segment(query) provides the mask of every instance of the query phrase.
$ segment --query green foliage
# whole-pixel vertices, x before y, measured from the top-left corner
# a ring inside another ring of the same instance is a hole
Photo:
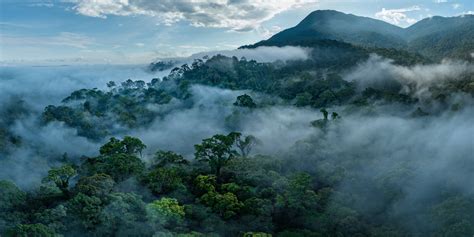
[[[115,183],[111,176],[102,173],[98,173],[91,176],[83,177],[80,178],[75,187],[76,191],[87,195],[92,196],[103,198],[110,194],[115,184]]]
[[[236,138],[234,133],[231,133],[227,135],[223,135],[217,134],[210,138],[204,139],[201,144],[195,145],[195,158],[199,161],[207,162],[216,176],[218,181],[219,181],[221,170],[230,160],[234,158],[237,153],[236,151],[232,149],[234,143]]]
[[[195,185],[198,190],[202,195],[199,199],[201,203],[211,208],[211,209],[222,217],[227,219],[235,216],[240,209],[243,208],[243,204],[239,201],[237,197],[233,192],[238,191],[239,187],[237,184],[233,183],[222,184],[220,188],[223,193],[217,192],[216,183],[216,177],[207,175],[198,175],[195,180]]]
[[[7,237],[53,237],[58,236],[54,231],[50,229],[46,226],[41,224],[21,224],[7,231],[6,234]]]
[[[16,186],[13,182],[5,180],[0,180],[0,211],[3,212],[9,211],[13,210],[23,204],[26,200],[26,194]]]
[[[180,165],[187,165],[189,162],[182,156],[171,151],[165,151],[159,150],[154,155],[152,164],[156,166],[163,167],[167,166]]]
[[[247,157],[250,153],[253,147],[261,143],[257,138],[251,135],[245,136],[243,138],[242,134],[233,132],[231,136],[234,136],[235,142],[235,146],[239,149],[241,157]]]
[[[181,221],[185,214],[184,207],[180,205],[176,199],[170,198],[162,198],[151,203],[147,204],[146,209],[148,219],[153,223],[157,223],[162,225],[171,223],[175,223]]]
[[[23,118],[30,115],[31,112],[23,99],[15,97],[11,98],[8,97],[2,101],[2,106],[0,106],[0,155],[4,153],[8,153],[13,149],[19,147],[22,143],[22,138],[13,132],[10,128],[18,119]]]
[[[137,138],[132,137],[128,136],[125,136],[123,140],[121,141],[115,138],[114,137],[110,138],[109,142],[104,145],[100,148],[100,154],[102,155],[125,154],[134,155],[139,153],[141,157],[142,150],[146,148],[146,145],[142,143],[142,141]]]
[[[123,145],[118,151],[85,160],[81,167],[78,180],[74,188],[67,186],[69,197],[38,194],[28,195],[8,181],[0,181],[0,234],[7,236],[54,236],[60,235],[133,236],[240,236],[415,236],[464,236],[473,234],[474,215],[474,201],[472,197],[460,195],[445,186],[440,187],[444,193],[427,202],[418,203],[420,212],[413,217],[406,217],[403,213],[385,210],[406,195],[402,189],[416,173],[408,167],[402,166],[379,175],[373,180],[364,177],[364,170],[358,171],[361,164],[370,165],[366,160],[341,161],[337,158],[328,159],[320,158],[314,163],[308,159],[308,173],[296,172],[302,168],[294,168],[300,161],[296,159],[281,159],[263,156],[246,157],[234,155],[226,164],[226,172],[218,179],[214,172],[210,173],[198,162],[188,162],[180,155],[172,152],[158,151],[150,166],[146,167],[138,157],[128,154]],[[239,133],[231,133],[227,135],[217,135],[207,140],[210,155],[219,155],[221,151],[229,152],[243,136]],[[50,170],[44,182],[62,185],[77,173],[69,164]],[[415,231],[405,222],[400,222],[401,217],[409,219],[421,231]],[[137,183],[123,182],[133,176],[138,178]],[[340,188],[343,176],[346,183],[351,189]],[[146,204],[139,195],[143,195],[144,200],[156,200]],[[322,120],[331,122],[338,117],[333,115],[331,120]],[[116,143],[109,143],[111,149]]]
[[[161,106],[170,102],[174,98],[179,97],[186,92],[178,91],[167,91],[167,88],[173,88],[174,82],[153,80],[152,82],[147,84],[143,81],[136,81],[128,80],[117,86],[115,82],[108,83],[109,91],[103,91],[96,89],[83,89],[75,91],[69,96],[63,100],[63,104],[59,106],[50,105],[45,108],[42,118],[44,123],[49,123],[55,121],[60,121],[69,126],[77,129],[79,135],[98,141],[109,135],[109,131],[118,124],[125,127],[133,128],[147,124],[154,120],[157,116],[161,116],[163,112],[158,112],[146,106],[151,105]]]
[[[212,207],[213,211],[217,213],[224,218],[228,219],[236,215],[243,205],[238,199],[235,194],[228,192],[222,194],[212,191],[205,194],[199,198],[200,202],[207,206]]]
[[[436,225],[438,226],[438,235],[443,236],[451,237],[458,236],[468,236],[474,234],[474,228],[472,224],[474,220],[474,201],[471,197],[471,199],[458,196],[459,197],[452,197],[435,206],[432,210]]]
[[[250,108],[255,108],[257,106],[253,100],[249,95],[245,94],[238,96],[236,100],[233,104],[235,106]]]
[[[67,202],[67,210],[68,216],[72,217],[74,225],[77,225],[81,228],[88,230],[92,230],[96,228],[100,224],[104,221],[102,212],[103,208],[103,203],[98,197],[90,196],[84,194],[80,193]]]
[[[61,204],[53,208],[47,209],[46,209],[40,212],[34,214],[34,222],[42,224],[53,230],[57,233],[63,233],[68,230],[67,229],[67,208],[63,205]]]
[[[142,162],[137,156],[120,153],[116,154],[104,156],[100,156],[96,158],[90,158],[86,164],[87,171],[92,174],[101,173],[106,174],[112,177],[116,181],[123,181],[131,177],[135,176],[140,176],[144,170],[146,165]]]
[[[319,198],[311,187],[311,176],[305,173],[299,173],[290,177],[286,191],[282,194],[277,196],[276,203],[276,217],[281,224],[288,227],[305,227],[305,222],[304,218],[308,218],[308,216],[312,215],[311,213],[317,210]]]
[[[194,66],[190,68],[186,65],[180,69],[176,69],[180,72],[176,79],[179,84],[201,84],[232,89],[246,89],[276,95],[287,100],[292,100],[296,99],[298,106],[309,106],[320,107],[345,103],[354,96],[355,92],[353,83],[345,81],[340,77],[333,73],[326,75],[321,72],[316,74],[307,72],[317,69],[321,69],[329,66],[313,60],[309,60],[304,62],[288,62],[284,65],[265,63],[258,63],[252,60],[248,61],[244,59],[230,58],[220,55],[211,58],[205,62]],[[250,107],[254,107],[254,103],[250,96],[246,95],[241,95],[234,105]]]
[[[216,190],[215,186],[216,184],[216,177],[212,175],[198,175],[195,180],[195,185],[196,187],[199,191],[204,193],[209,192],[215,192]]]
[[[103,235],[116,236],[148,236],[153,233],[150,228],[146,224],[146,205],[137,194],[131,193],[114,193],[110,195],[109,205],[105,206],[102,212],[103,224],[100,231]]]
[[[43,179],[43,182],[46,183],[51,182],[55,184],[57,188],[59,188],[64,195],[68,197],[69,195],[69,183],[70,179],[74,177],[77,173],[75,169],[70,165],[64,165],[62,166],[57,168],[53,168],[48,171],[48,175]]]
[[[243,234],[243,237],[272,237],[272,235],[270,234],[259,232],[247,232]]]
[[[327,110],[325,109],[322,109],[320,110],[322,114],[323,113],[324,120],[328,120],[328,114],[329,114]]]
[[[177,167],[164,168],[159,167],[155,168],[146,175],[145,180],[149,189],[156,194],[163,194],[171,192],[180,188],[184,188],[183,182],[183,178],[182,178],[185,174],[184,170]]]

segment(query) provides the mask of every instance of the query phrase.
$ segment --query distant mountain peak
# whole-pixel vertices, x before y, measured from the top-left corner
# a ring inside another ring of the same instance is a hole
[[[317,10],[312,12],[294,27],[281,31],[270,38],[248,47],[269,46],[296,45],[300,42],[307,44],[311,41],[315,42],[317,41],[334,40],[364,47],[389,48],[408,50],[416,53],[420,53],[428,57],[436,59],[441,59],[445,57],[456,57],[460,54],[462,58],[471,58],[470,54],[474,49],[474,16],[470,15],[451,17],[444,17],[436,16],[424,19],[407,28],[402,28],[383,21],[367,17],[358,16],[333,10]],[[456,36],[462,34],[463,38]]]

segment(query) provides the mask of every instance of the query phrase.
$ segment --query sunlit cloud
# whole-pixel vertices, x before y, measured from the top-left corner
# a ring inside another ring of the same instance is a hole
[[[422,10],[420,6],[412,6],[407,8],[393,9],[386,9],[384,8],[380,11],[375,14],[375,17],[379,19],[383,20],[389,23],[400,26],[405,26],[413,24],[417,22],[417,19],[412,18],[407,15],[406,13]]]
[[[94,0],[73,0],[74,5],[73,9],[79,14],[87,16],[105,18],[109,15],[129,16],[130,15],[146,15],[156,17],[162,25],[171,25],[180,21],[186,21],[193,26],[198,27],[228,28],[234,31],[249,31],[259,27],[261,23],[271,19],[276,15],[282,12],[310,4],[315,4],[319,0],[283,0],[279,1],[273,0],[221,0],[169,1],[119,0],[96,1]]]

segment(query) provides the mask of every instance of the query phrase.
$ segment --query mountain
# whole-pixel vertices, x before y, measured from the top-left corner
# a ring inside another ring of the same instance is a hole
[[[345,14],[337,11],[329,10],[318,10],[309,15],[296,26],[283,31],[275,35],[269,39],[260,43],[265,45],[286,42],[306,40],[335,40],[360,45],[375,47],[385,47],[399,48],[405,46],[405,40],[401,36],[403,33],[403,29],[378,20],[365,17],[361,17],[350,14]]]
[[[474,15],[463,15],[465,16],[453,17],[435,17],[427,18],[413,25],[405,30],[406,39],[408,42],[409,50],[418,52],[424,56],[437,59],[447,58],[453,58],[472,59],[471,53],[474,53]]]
[[[366,48],[389,48],[408,51],[413,53],[417,53],[434,60],[438,60],[445,57],[462,58],[469,59],[471,54],[474,50],[474,16],[470,15],[455,17],[433,17],[425,19],[415,24],[408,28],[403,28],[375,19],[348,14],[332,10],[319,10],[311,13],[296,26],[282,31],[268,39],[249,46],[242,46],[249,48],[263,46],[304,45],[311,41],[315,42],[319,42],[327,40],[333,40],[348,43]]]

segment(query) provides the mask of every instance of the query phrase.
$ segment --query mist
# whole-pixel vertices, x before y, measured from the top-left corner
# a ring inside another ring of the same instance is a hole
[[[191,107],[184,107],[178,101],[151,109],[171,111],[162,118],[158,118],[149,126],[132,130],[122,128],[112,131],[112,136],[122,137],[128,135],[135,136],[143,140],[147,147],[145,159],[149,159],[157,149],[174,151],[184,155],[189,159],[193,159],[194,145],[209,136],[236,131],[253,135],[263,142],[255,149],[254,154],[258,153],[270,155],[276,155],[289,150],[296,143],[321,134],[317,128],[311,126],[311,122],[322,117],[319,110],[310,108],[298,108],[287,105],[273,105],[251,110],[238,108],[232,105],[237,96],[247,93],[253,96],[258,103],[268,100],[269,96],[249,91],[235,91],[196,85],[191,88]],[[76,67],[44,67],[27,70],[23,68],[8,68],[2,72],[3,78],[0,82],[6,93],[2,94],[2,98],[20,97],[37,112],[15,121],[10,130],[15,134],[25,139],[24,146],[10,154],[8,159],[37,151],[48,156],[59,156],[66,153],[73,157],[96,155],[101,143],[78,136],[76,131],[59,122],[52,123],[45,127],[40,127],[37,116],[47,104],[56,104],[73,91],[80,88],[97,88],[106,90],[106,82],[114,80],[118,82],[128,79],[149,81],[158,75],[149,73],[141,67],[124,67],[96,66],[84,68],[84,66]],[[467,63],[446,62],[442,64],[407,67],[393,65],[391,61],[377,56],[372,56],[368,61],[347,72],[344,78],[350,81],[357,81],[360,88],[375,87],[379,84],[387,87],[393,80],[403,85],[402,93],[415,82],[416,96],[425,94],[429,85],[449,80],[464,73],[473,71]],[[335,107],[330,109],[340,112],[344,119],[341,126],[347,126],[348,131],[352,129],[351,125],[362,129],[358,124],[369,118],[350,117],[354,110],[346,107]],[[407,116],[407,111],[396,105],[378,107],[379,112],[391,111],[392,116]],[[393,120],[402,123],[397,125],[401,128],[411,125],[410,118],[393,117]],[[350,152],[356,141],[349,140],[343,146]],[[375,134],[361,134],[353,137],[369,136],[368,141],[376,140]],[[384,121],[389,124],[390,118],[375,117],[369,120]],[[408,144],[398,144],[390,137],[394,148],[408,146]],[[11,178],[9,172],[3,172],[1,178]],[[438,121],[437,126],[443,126],[447,124]],[[348,134],[359,134],[359,130]],[[406,154],[408,158],[417,154]],[[18,89],[18,83],[25,85]],[[5,171],[9,170],[9,166],[4,166]],[[393,152],[383,151],[392,154],[397,155]],[[243,50],[249,53],[253,50]],[[383,138],[376,138],[384,142]],[[372,124],[366,126],[377,126]]]
[[[248,60],[254,60],[258,62],[265,63],[271,63],[277,61],[291,61],[306,60],[310,58],[312,53],[313,49],[302,47],[293,46],[275,47],[262,46],[252,49],[247,49],[247,48],[231,50],[211,51],[204,52],[193,54],[188,57],[174,58],[160,58],[156,61],[171,61],[176,62],[176,66],[180,66],[180,64],[188,63],[188,64],[192,63],[195,59],[201,59],[205,57],[209,57],[210,58],[217,55],[221,55],[229,57],[245,58]]]
[[[402,84],[401,92],[407,94],[411,94],[420,99],[426,99],[431,95],[429,88],[435,85],[439,85],[450,81],[461,80],[463,75],[468,75],[474,72],[474,65],[468,62],[462,61],[445,60],[438,64],[420,65],[411,66],[411,67],[395,65],[392,60],[381,57],[373,53],[367,61],[360,64],[354,69],[352,69],[344,75],[344,79],[348,81],[356,81],[360,90],[370,87],[377,89],[391,87],[396,87],[396,84]]]
[[[1,99],[21,98],[33,112],[20,117],[8,128],[14,134],[23,138],[23,144],[1,157],[0,179],[12,180],[23,189],[30,189],[39,184],[49,168],[57,166],[65,152],[71,161],[78,163],[81,156],[97,156],[99,147],[111,136],[122,137],[129,135],[140,138],[147,146],[142,159],[149,161],[157,150],[170,150],[183,155],[188,160],[194,160],[194,145],[215,134],[226,134],[233,131],[255,136],[261,143],[253,149],[251,155],[262,154],[292,162],[291,167],[298,171],[303,171],[323,177],[343,169],[346,175],[336,182],[336,192],[329,197],[330,205],[343,205],[355,209],[362,215],[370,216],[380,211],[380,206],[391,194],[384,193],[383,186],[388,183],[400,190],[390,203],[388,214],[415,234],[417,220],[405,217],[430,212],[421,207],[424,202],[441,198],[438,187],[448,187],[461,195],[474,198],[474,188],[466,181],[474,178],[472,154],[474,154],[474,124],[470,121],[474,114],[471,96],[460,93],[452,96],[464,100],[465,106],[455,111],[446,109],[436,114],[415,118],[410,115],[414,110],[414,106],[422,106],[423,100],[431,96],[430,87],[457,79],[463,75],[474,72],[472,65],[464,62],[445,61],[439,64],[408,67],[394,65],[390,60],[374,55],[365,62],[344,73],[344,80],[356,82],[360,92],[369,87],[378,88],[397,88],[399,92],[413,95],[422,100],[415,105],[383,104],[368,108],[355,108],[352,104],[326,108],[331,112],[337,112],[342,118],[333,121],[324,129],[312,126],[311,122],[323,118],[318,108],[296,107],[278,98],[247,90],[231,90],[200,85],[191,85],[191,97],[186,101],[174,101],[163,105],[151,105],[150,109],[167,111],[165,116],[156,118],[149,126],[135,129],[119,128],[101,141],[92,141],[78,135],[76,130],[60,122],[52,122],[45,126],[39,123],[40,112],[47,104],[57,104],[72,91],[81,88],[97,88],[106,90],[106,83],[112,80],[119,82],[129,79],[149,81],[159,75],[147,73],[142,67],[104,68],[94,66],[92,71],[80,67],[34,68],[26,73],[24,68],[9,68],[2,72],[1,87],[5,89]],[[232,106],[237,96],[248,93],[259,106],[253,109]],[[362,200],[352,200],[340,193],[353,193],[361,196]],[[437,228],[434,226],[424,226],[419,228]],[[19,82],[23,86],[18,89]]]
[[[99,145],[83,137],[78,136],[76,129],[68,127],[62,123],[58,122],[51,123],[45,126],[41,125],[40,118],[45,106],[59,103],[73,91],[83,88],[90,88],[107,89],[106,82],[131,78],[135,80],[150,80],[155,76],[147,72],[145,65],[127,65],[123,66],[109,65],[83,65],[81,66],[45,66],[41,67],[29,66],[18,66],[0,67],[0,87],[2,92],[0,96],[0,114],[5,114],[0,120],[0,125],[7,126],[9,131],[14,135],[22,138],[22,143],[20,147],[12,147],[7,154],[0,153],[0,159],[3,163],[0,167],[0,179],[7,179],[15,181],[19,186],[26,188],[33,187],[39,183],[51,166],[58,165],[56,161],[65,153],[77,162],[77,158],[83,155],[96,155]],[[13,115],[7,114],[13,108],[20,110],[19,114]]]
[[[474,146],[474,126],[471,121],[474,110],[470,107],[458,112],[449,111],[437,116],[432,116],[415,119],[409,116],[395,116],[380,114],[376,116],[369,116],[355,113],[348,115],[333,125],[324,133],[315,133],[291,149],[287,156],[292,157],[297,168],[310,173],[314,172],[321,177],[343,171],[346,177],[338,181],[337,191],[330,199],[330,205],[348,206],[366,217],[374,217],[388,202],[388,209],[384,209],[390,218],[404,226],[411,234],[441,228],[433,223],[426,225],[430,220],[421,221],[418,217],[432,213],[432,209],[426,209],[426,202],[440,202],[446,190],[456,193],[461,197],[474,198],[474,189],[468,181],[474,178],[474,162],[473,158]],[[360,198],[356,199],[342,195],[348,193]],[[384,188],[388,186],[398,193],[392,193]]]

